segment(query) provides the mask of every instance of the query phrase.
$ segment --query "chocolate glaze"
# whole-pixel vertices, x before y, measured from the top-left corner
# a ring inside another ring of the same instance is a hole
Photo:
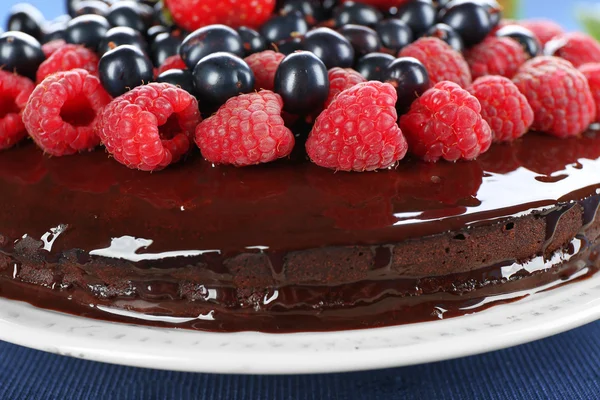
[[[25,300],[40,306],[96,317],[132,321],[99,309],[104,307],[193,320],[176,326],[219,331],[254,330],[272,331],[325,330],[379,326],[438,318],[442,308],[444,317],[461,314],[466,304],[481,303],[486,296],[530,289],[587,268],[594,272],[596,244],[600,223],[596,217],[600,195],[600,138],[592,131],[580,138],[562,140],[531,133],[512,145],[497,145],[474,162],[428,164],[407,158],[396,169],[374,173],[337,173],[311,165],[300,156],[268,165],[247,168],[213,167],[193,153],[185,162],[156,174],[129,170],[110,159],[102,151],[61,158],[48,158],[30,144],[0,154],[0,295]]]

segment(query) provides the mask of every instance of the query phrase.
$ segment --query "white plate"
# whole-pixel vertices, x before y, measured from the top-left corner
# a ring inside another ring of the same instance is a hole
[[[600,318],[600,273],[594,277],[545,292],[537,293],[517,302],[497,306],[471,315],[439,321],[385,328],[325,333],[268,334],[253,332],[231,333],[211,333],[171,329],[164,329],[104,322],[38,309],[24,303],[0,299],[0,339],[44,351],[86,359],[141,367],[198,372],[260,374],[314,373],[360,370],[401,366],[436,361],[486,352],[535,340],[574,328]]]

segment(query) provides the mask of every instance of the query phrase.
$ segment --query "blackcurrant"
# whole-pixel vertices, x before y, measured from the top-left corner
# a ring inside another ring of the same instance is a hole
[[[400,114],[406,113],[413,101],[430,88],[430,79],[427,71],[423,64],[415,58],[409,57],[402,57],[396,59],[389,64],[385,72],[385,77],[384,81],[391,84],[395,87],[398,95],[396,106]]]
[[[4,71],[14,71],[19,74],[30,78],[35,81],[36,72],[40,64],[45,60],[45,56],[38,41],[33,37],[23,32],[9,31],[0,35],[0,65]]]
[[[64,16],[69,18],[66,22],[64,19],[60,17],[45,24],[43,28],[43,33],[41,42],[46,43],[52,40],[56,40],[58,39],[65,40],[65,33],[67,24],[70,19],[70,16]]]
[[[335,67],[340,67],[344,68],[353,66],[354,61],[354,49],[351,43],[343,36],[337,32],[329,28],[322,27],[310,31],[305,35],[303,43],[304,49],[313,53],[322,60],[328,69]]]
[[[497,26],[500,21],[502,17],[502,6],[495,0],[479,0],[488,13],[490,17],[490,21],[492,26],[493,27]]]
[[[135,87],[145,84],[153,80],[153,67],[152,63],[144,53],[139,48],[129,45],[121,45],[105,53],[100,59],[98,67],[99,78],[104,88],[111,96],[116,97],[121,95]]]
[[[162,25],[156,25],[149,28],[146,33],[146,37],[148,38],[148,41],[153,42],[157,35],[163,33],[169,33],[170,29]]]
[[[171,69],[164,72],[160,74],[157,78],[157,82],[169,83],[179,87],[191,94],[195,96],[195,90],[193,77],[192,73],[188,70]]]
[[[270,46],[277,52],[287,55],[292,53],[296,51],[303,50],[303,42],[302,38],[299,37],[295,38],[291,38],[287,40],[281,41]]]
[[[329,89],[329,82],[327,69],[324,63],[316,56],[313,53],[305,51],[299,51],[286,56],[281,62],[276,72],[274,90],[282,97],[284,104],[284,110],[294,114],[304,115],[321,108],[328,97]]]
[[[140,12],[138,5],[135,1],[130,1],[126,0],[124,1],[119,1],[110,6],[108,13],[106,17],[109,22],[112,26],[126,26],[141,32],[145,32],[146,26]]]
[[[409,26],[415,36],[419,36],[432,26],[436,20],[436,10],[431,0],[412,0],[399,7],[397,12],[395,18],[400,20]]]
[[[445,42],[452,47],[455,51],[462,52],[464,49],[464,44],[462,39],[458,33],[454,29],[447,25],[442,23],[438,23],[433,26],[426,32],[424,36],[431,37],[435,37]]]
[[[261,28],[260,32],[267,42],[268,44],[277,42],[288,39],[294,35],[304,35],[308,30],[308,24],[301,13],[296,11],[280,16],[275,16],[268,20]]]
[[[7,27],[7,31],[18,31],[23,32],[39,40],[42,36],[42,28],[45,22],[44,16],[42,14],[36,7],[26,3],[20,3],[11,8],[6,27]]]
[[[355,70],[361,74],[365,79],[370,80],[383,81],[386,77],[385,73],[389,64],[395,60],[395,56],[385,53],[376,52],[365,55],[358,60],[355,66]]]
[[[370,26],[374,25],[383,18],[383,14],[377,9],[371,6],[365,4],[349,1],[350,2],[345,2],[335,7],[333,11],[333,19],[336,27],[340,27],[347,24],[353,24]]]
[[[368,27],[359,25],[350,24],[342,26],[339,30],[339,33],[343,35],[352,45],[354,49],[356,58],[366,54],[379,51],[381,47],[381,43],[378,35],[376,31]]]
[[[178,31],[171,33],[161,33],[156,36],[151,46],[152,60],[155,66],[161,66],[168,57],[180,54],[181,39]]]
[[[243,43],[244,53],[246,56],[255,53],[265,50],[267,46],[264,38],[260,34],[260,33],[246,26],[243,26],[236,29]]]
[[[224,52],[216,52],[201,59],[197,64],[193,70],[193,77],[197,95],[203,103],[202,106],[218,107],[223,104],[230,98],[243,93],[248,93],[254,90],[255,79],[252,71],[246,62],[240,58],[230,53]]]
[[[83,15],[72,19],[67,25],[67,28],[65,32],[65,38],[68,43],[77,44],[81,44],[95,51],[106,33],[111,27],[108,21],[104,17],[97,15]]]
[[[74,17],[82,15],[93,14],[102,16],[106,18],[109,8],[109,6],[105,3],[99,0],[86,0],[78,2],[74,5],[72,16]]]
[[[137,31],[129,27],[114,27],[108,31],[100,43],[97,52],[102,55],[116,46],[125,45],[132,45],[137,47],[144,51],[147,51],[147,43],[141,34]]]
[[[293,12],[298,11],[304,15],[306,20],[309,24],[314,25],[318,21],[323,19],[324,12],[322,6],[319,1],[315,0],[283,0],[280,4],[279,9],[279,13],[283,15]]]
[[[466,47],[470,47],[482,41],[491,31],[493,27],[489,14],[485,7],[479,2],[471,0],[453,0],[442,9],[439,15],[439,21],[452,27],[461,37]]]
[[[382,44],[386,48],[396,52],[413,42],[414,36],[412,30],[406,23],[399,19],[392,18],[390,19],[386,19],[381,21],[375,25],[375,29],[378,34]]]
[[[519,42],[526,52],[530,57],[535,57],[541,54],[542,50],[542,46],[541,44],[533,32],[526,28],[518,25],[508,25],[503,27],[496,32],[496,36],[501,37],[509,37]]]
[[[233,54],[240,57],[244,56],[244,50],[242,40],[239,34],[233,29],[226,25],[211,25],[200,28],[187,36],[181,44],[179,52],[181,57],[189,69],[194,69],[199,61],[207,55],[218,52],[225,52]]]

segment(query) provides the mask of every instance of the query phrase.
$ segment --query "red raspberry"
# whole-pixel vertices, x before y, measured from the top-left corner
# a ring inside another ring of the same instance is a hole
[[[454,82],[463,87],[468,87],[472,82],[472,77],[467,63],[462,54],[456,51],[446,43],[438,38],[432,37],[424,37],[403,48],[399,53],[399,57],[413,57],[419,60],[427,69],[432,85],[442,81],[449,81]]]
[[[165,0],[165,5],[168,9],[177,25],[189,31],[192,31],[204,26],[214,24],[224,24],[236,28],[240,26],[248,26],[254,28],[258,28],[269,19],[274,10],[275,6],[276,0]]]
[[[31,93],[34,89],[34,84],[30,79],[0,69],[0,150],[6,149],[11,147],[24,138],[27,134],[22,120],[21,113],[25,107]]]
[[[278,53],[271,50],[266,50],[261,52],[255,53],[248,56],[244,59],[254,73],[255,79],[255,90],[259,90],[264,89],[273,91],[274,87],[274,80],[277,69],[281,61],[285,58],[285,54]]]
[[[579,69],[587,79],[596,105],[596,118],[595,122],[600,122],[600,63],[591,63],[582,65]]]
[[[283,101],[279,95],[267,90],[263,90],[257,93],[243,94],[229,99],[215,114],[204,121],[196,127],[195,140],[205,159],[216,164],[231,164],[237,166],[245,166],[270,162],[289,155],[293,149],[295,141],[292,132],[285,127],[281,112]]]
[[[66,44],[55,51],[39,66],[36,77],[38,83],[44,80],[48,75],[62,71],[67,71],[78,68],[84,69],[93,75],[97,75],[99,59],[97,55],[92,51],[80,45]]]
[[[465,56],[470,68],[473,79],[488,75],[498,75],[510,78],[515,74],[520,66],[527,61],[528,56],[523,48],[517,41],[507,37],[501,37],[489,36],[482,42],[467,51]]]
[[[101,114],[96,127],[96,131],[108,151],[116,160],[130,168],[148,171],[160,170],[177,161],[189,151],[192,137],[195,127],[201,120],[196,99],[186,91],[168,83],[151,83],[146,85],[139,86],[112,101]]]
[[[543,46],[552,39],[556,36],[562,35],[564,31],[560,25],[553,21],[544,19],[532,19],[528,20],[523,20],[516,22],[520,25],[528,29],[533,32]]]
[[[592,37],[583,33],[577,32],[573,32],[557,36],[547,43],[544,50],[545,54],[560,57],[571,62],[576,68],[587,63],[600,62],[600,44]]]
[[[29,134],[41,149],[51,155],[60,156],[73,154],[77,152],[91,150],[99,144],[100,140],[94,132],[93,128],[103,107],[110,102],[110,96],[106,93],[97,77],[82,69],[74,69],[53,74],[44,79],[34,90],[24,110],[23,121]]]
[[[407,138],[411,152],[429,162],[434,162],[442,158],[449,161],[456,161],[460,159],[471,160],[488,150],[492,141],[491,129],[488,124],[481,116],[481,106],[478,100],[468,92],[453,82],[444,81],[437,84],[426,92],[412,104],[409,112],[400,118],[400,125]]]
[[[174,55],[165,59],[163,63],[158,69],[155,75],[159,75],[164,72],[168,70],[175,69],[183,70],[187,69],[187,67],[180,56],[181,55]]]
[[[499,142],[504,141],[511,141],[525,134],[529,129],[534,119],[533,111],[526,98],[518,89],[512,81],[504,77],[496,76],[487,76],[476,79],[468,91],[479,100],[482,109],[481,113],[485,121],[489,124],[495,141]]]
[[[586,130],[591,122],[595,121],[596,108],[589,85],[583,74],[566,61],[555,57],[544,56],[535,58],[525,63],[512,80],[526,97],[534,112],[534,121],[532,129],[550,134],[561,138],[578,135]]]
[[[368,171],[390,167],[405,156],[407,149],[406,141],[397,123],[397,113],[395,107],[397,96],[396,90],[391,84],[371,81],[358,84],[340,93],[327,108],[318,116],[306,142],[306,150],[311,160],[317,165],[331,169],[347,171]]]
[[[65,45],[66,45],[66,41],[65,41],[61,39],[56,39],[42,45],[41,47],[43,52],[47,58],[57,50]]]
[[[355,70],[348,68],[344,68],[334,67],[328,71],[330,86],[328,98],[325,103],[325,108],[327,108],[338,95],[345,90],[350,88],[367,80]]]

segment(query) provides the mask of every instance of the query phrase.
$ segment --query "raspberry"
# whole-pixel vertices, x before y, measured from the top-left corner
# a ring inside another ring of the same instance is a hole
[[[259,90],[264,89],[273,91],[274,87],[274,80],[277,69],[281,61],[285,58],[285,54],[278,53],[271,50],[266,50],[261,52],[255,53],[248,56],[244,59],[254,73],[255,79],[255,90]]]
[[[561,138],[578,135],[585,131],[591,122],[595,121],[596,108],[589,85],[583,74],[566,61],[555,57],[546,56],[535,58],[525,63],[512,80],[526,97],[534,112],[534,121],[532,129],[550,134]]]
[[[273,161],[289,155],[294,147],[294,137],[291,131],[285,127],[281,112],[283,101],[279,95],[267,90],[263,90],[257,93],[243,94],[229,99],[215,114],[204,121],[196,128],[195,140],[205,159],[216,164],[230,164],[238,166],[245,166]]]
[[[562,35],[564,31],[560,25],[553,21],[544,19],[533,19],[529,20],[523,20],[516,22],[520,25],[528,29],[533,32],[543,46],[552,39],[556,36]]]
[[[510,78],[515,74],[520,66],[527,61],[528,57],[524,49],[517,41],[507,37],[501,37],[489,36],[484,41],[467,51],[465,56],[470,68],[473,79],[488,75],[498,75]]]
[[[0,150],[6,149],[11,147],[24,138],[27,134],[20,114],[25,107],[31,93],[34,89],[34,84],[30,79],[0,69]]]
[[[360,83],[341,92],[325,110],[318,116],[306,142],[306,150],[311,160],[317,165],[331,169],[347,171],[368,171],[390,167],[405,156],[407,149],[406,141],[397,123],[397,113],[395,107],[397,96],[396,90],[391,84],[374,81]]]
[[[165,0],[165,5],[171,13],[173,19],[177,25],[189,31],[192,31],[204,26],[214,24],[224,24],[236,28],[240,26],[246,26],[254,28],[258,28],[269,19],[274,10],[275,6],[276,0]]]
[[[476,79],[468,91],[479,100],[482,109],[481,113],[485,121],[489,124],[495,141],[499,142],[504,141],[511,141],[525,134],[533,122],[534,117],[532,109],[524,95],[520,93],[518,89],[512,81],[506,78],[498,76],[487,76]]]
[[[46,57],[47,58],[57,50],[66,45],[66,41],[61,39],[56,39],[42,45],[42,50]]]
[[[460,159],[472,160],[489,149],[492,139],[491,129],[488,124],[481,116],[481,106],[478,100],[468,92],[452,82],[445,81],[437,84],[426,92],[412,104],[409,112],[400,118],[400,125],[407,138],[411,152],[429,162],[434,162],[442,158],[449,161],[456,161]]]
[[[154,75],[159,75],[167,70],[176,69],[184,70],[187,69],[186,65],[183,61],[180,55],[174,55],[165,59],[163,63],[158,69]]]
[[[355,70],[349,68],[345,68],[334,67],[328,71],[330,86],[328,98],[325,103],[325,108],[327,108],[336,97],[343,91],[363,82],[367,82],[365,78]]]
[[[578,32],[574,32],[557,36],[547,43],[544,50],[545,54],[560,57],[571,62],[576,68],[587,63],[600,62],[600,44],[591,36]]]
[[[591,63],[582,65],[579,69],[587,79],[596,105],[596,118],[595,122],[600,122],[600,63]]]
[[[186,91],[168,83],[151,83],[136,88],[113,100],[104,110],[98,120],[96,131],[108,151],[116,160],[130,168],[148,171],[160,170],[177,161],[189,151],[194,129],[201,119],[196,99]]]
[[[398,57],[413,57],[421,61],[428,71],[432,85],[442,81],[449,81],[454,82],[463,87],[467,87],[472,83],[472,79],[468,64],[462,55],[440,39],[433,37],[425,37],[419,39],[401,50]]]
[[[70,155],[80,151],[91,150],[101,142],[94,132],[93,128],[100,112],[104,106],[110,102],[110,96],[106,93],[97,77],[82,69],[74,69],[53,74],[44,79],[33,91],[25,108],[23,116],[23,121],[29,134],[41,149],[48,154],[56,156]]]
[[[42,63],[38,69],[36,77],[38,83],[44,80],[47,76],[60,71],[68,71],[77,68],[85,69],[92,75],[98,75],[98,65],[99,59],[94,52],[80,45],[66,44],[55,51]]]

